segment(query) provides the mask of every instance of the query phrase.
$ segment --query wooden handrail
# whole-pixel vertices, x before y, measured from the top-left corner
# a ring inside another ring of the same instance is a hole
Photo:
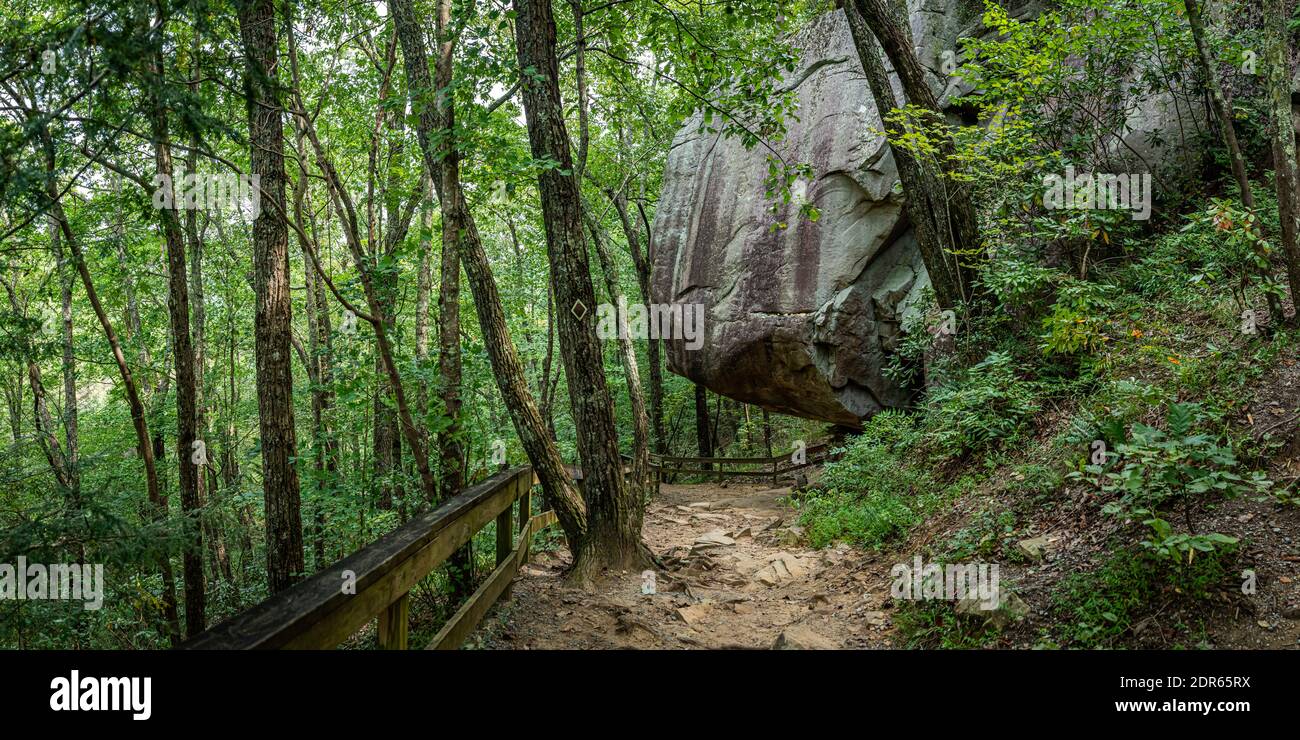
[[[378,643],[384,649],[408,648],[409,590],[476,535],[490,521],[497,520],[497,567],[438,633],[429,648],[454,649],[460,645],[496,601],[509,592],[509,584],[528,556],[533,535],[556,521],[553,511],[530,516],[531,491],[537,480],[530,465],[507,469],[473,486],[313,576],[182,643],[179,649],[333,649],[372,620],[378,619]],[[651,456],[656,488],[664,472],[716,475],[776,477],[824,460],[831,445],[821,444],[806,448],[807,461],[782,467],[790,456],[763,458],[689,458],[655,455]],[[664,467],[665,463],[676,465],[697,463],[767,465],[769,469],[754,471],[714,471]],[[513,524],[514,501],[520,501],[518,542]],[[566,466],[576,481],[583,477],[576,467]]]
[[[528,504],[521,504],[521,518],[527,526],[518,548],[513,546],[512,509],[517,498],[527,502],[536,478],[530,465],[507,469],[475,485],[324,570],[181,644],[180,649],[332,649],[378,617],[381,648],[406,648],[409,590],[495,518],[498,523],[498,564],[521,561],[518,549],[525,549],[534,529],[540,529],[528,517]]]
[[[668,456],[652,453],[650,457],[653,465],[656,461],[661,462],[669,462],[675,464],[696,464],[705,463],[728,464],[768,464],[784,462],[790,460],[790,455],[784,455],[768,457],[723,458],[715,457],[688,457]],[[805,454],[811,455],[820,453],[831,448],[831,445],[825,442],[805,448]]]
[[[831,444],[822,443],[805,448],[805,462],[795,464],[789,455],[747,458],[681,457],[652,454],[650,460],[656,490],[666,474],[699,475],[721,479],[725,477],[739,477],[770,478],[775,486],[780,477],[809,466],[819,464],[833,458]],[[736,470],[724,469],[728,466],[764,466],[764,469]],[[703,465],[717,465],[716,469],[705,469]]]

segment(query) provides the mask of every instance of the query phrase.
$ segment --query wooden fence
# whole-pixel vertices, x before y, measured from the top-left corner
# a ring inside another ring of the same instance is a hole
[[[494,603],[501,598],[528,557],[534,535],[557,520],[551,511],[531,516],[532,489],[538,483],[530,465],[500,471],[322,571],[183,643],[179,649],[334,649],[372,620],[377,620],[378,645],[383,649],[408,649],[410,590],[494,519],[496,523],[496,567],[430,642],[427,649],[456,649],[471,634]],[[771,478],[774,484],[780,477],[831,458],[829,444],[810,446],[799,463],[791,456],[747,458],[695,458],[652,455],[651,469],[656,489],[665,474]],[[569,473],[579,482],[583,477],[580,470],[571,467]],[[514,525],[515,501],[519,501],[518,529]]]
[[[536,482],[531,465],[507,469],[471,487],[328,568],[181,644],[180,649],[331,649],[350,637],[370,621],[378,619],[378,645],[386,650],[408,648],[409,591],[495,518],[496,523],[496,568],[430,642],[429,649],[455,649],[466,639],[496,600],[506,591],[517,570],[527,559],[533,535],[556,520],[553,511],[531,516],[531,492]],[[518,537],[512,523],[515,501],[519,501]]]
[[[657,485],[662,482],[664,475],[683,474],[718,478],[735,477],[768,478],[775,486],[782,477],[809,466],[821,464],[833,457],[831,445],[823,443],[805,448],[802,461],[796,463],[794,455],[787,455],[768,457],[730,458],[704,457],[682,457],[651,455],[651,468]]]

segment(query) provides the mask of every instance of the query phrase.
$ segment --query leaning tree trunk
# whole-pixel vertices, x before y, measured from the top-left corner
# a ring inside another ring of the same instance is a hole
[[[273,0],[239,0],[239,23],[246,60],[245,88],[247,97],[251,171],[260,175],[261,211],[253,226],[254,285],[256,294],[255,347],[266,525],[268,588],[273,594],[289,587],[305,572],[299,479],[293,461],[297,453],[292,390],[291,309],[285,200],[284,140],[279,85],[277,16]]]
[[[1282,0],[1266,0],[1264,7],[1267,37],[1266,59],[1268,88],[1273,112],[1273,149],[1283,257],[1286,268],[1293,306],[1297,309],[1292,321],[1300,320],[1300,246],[1296,243],[1300,237],[1300,210],[1296,155],[1295,128],[1291,96],[1289,66],[1290,52],[1287,3]]]
[[[128,365],[119,340],[106,311],[100,301],[82,251],[61,204],[59,190],[54,180],[55,165],[54,144],[43,122],[39,128],[46,159],[46,195],[49,201],[50,214],[58,224],[70,252],[92,309],[103,330],[119,372],[128,401],[137,443],[137,450],[145,467],[145,480],[150,519],[156,522],[165,521],[167,514],[166,503],[161,493],[145,411],[135,380]],[[168,638],[174,646],[180,643],[180,631],[176,600],[174,579],[169,558],[165,554],[158,559],[163,585],[162,605]]]
[[[950,171],[955,144],[947,131],[937,98],[930,88],[923,69],[912,45],[909,27],[895,0],[853,0],[844,5],[858,54],[872,90],[881,118],[898,105],[879,60],[878,41],[898,75],[908,102],[928,113],[928,122],[937,128],[937,162],[923,161],[906,153],[900,158],[901,147],[891,146],[899,165],[900,177],[908,202],[908,215],[917,226],[918,245],[940,308],[951,309],[966,303],[974,296],[976,270],[968,263],[980,261],[985,253],[980,241],[975,209],[968,189],[957,182]]]
[[[1219,124],[1230,161],[1232,173],[1238,185],[1243,205],[1249,210],[1253,210],[1255,206],[1248,178],[1245,159],[1236,134],[1232,115],[1228,107],[1225,95],[1217,73],[1217,64],[1208,45],[1199,0],[1183,0],[1200,64],[1202,74],[1205,78],[1211,104]]]
[[[635,349],[624,312],[616,308],[617,341],[624,369],[633,422],[633,446],[632,477],[636,485],[632,493],[636,498],[637,506],[635,526],[638,532],[642,523],[649,480],[649,423]],[[600,226],[587,211],[586,216],[594,245],[601,264],[610,301],[617,307],[621,294],[617,267]]]
[[[449,228],[459,237],[457,245],[473,295],[485,344],[493,370],[493,375],[519,437],[542,485],[547,502],[554,510],[576,559],[586,538],[587,518],[584,503],[574,490],[554,440],[550,436],[528,389],[524,370],[510,337],[497,287],[473,218],[464,199],[457,170],[444,165],[446,153],[433,145],[439,127],[439,105],[455,108],[449,95],[435,102],[435,89],[430,78],[424,39],[410,0],[390,0],[389,5],[401,45],[408,87],[419,111],[417,133],[425,164],[437,188],[441,206],[444,230]],[[452,54],[451,46],[440,53]]]
[[[516,42],[520,70],[534,71],[523,75],[522,94],[533,158],[558,164],[539,171],[538,184],[547,240],[552,283],[555,287],[561,355],[566,375],[584,479],[584,499],[587,506],[589,531],[575,562],[575,577],[580,581],[595,575],[600,568],[636,569],[649,562],[641,542],[637,513],[640,507],[623,480],[612,400],[604,373],[602,349],[594,327],[595,294],[591,279],[581,213],[581,201],[560,96],[555,27],[550,0],[516,0]]]

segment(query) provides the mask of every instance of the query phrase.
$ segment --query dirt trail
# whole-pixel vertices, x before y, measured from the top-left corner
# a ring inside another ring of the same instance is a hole
[[[889,599],[888,569],[875,556],[841,546],[815,552],[800,544],[794,511],[780,501],[790,489],[748,484],[665,485],[648,508],[644,529],[645,540],[668,566],[656,573],[654,594],[642,594],[642,573],[614,573],[592,592],[569,588],[559,576],[568,562],[565,550],[537,553],[513,584],[513,598],[498,605],[470,641],[468,646],[493,649],[710,648],[851,648],[888,646],[891,630],[883,604]]]

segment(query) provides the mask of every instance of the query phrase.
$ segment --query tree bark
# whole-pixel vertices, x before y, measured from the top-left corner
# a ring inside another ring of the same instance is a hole
[[[75,481],[68,457],[55,432],[55,425],[47,400],[48,393],[44,385],[41,369],[29,336],[20,333],[16,338],[18,352],[26,371],[28,382],[32,390],[33,420],[37,443],[46,459],[61,491],[69,502],[74,502]],[[25,314],[26,302],[19,299],[15,278],[2,280],[14,315],[19,316]],[[13,440],[16,444],[20,437],[21,400],[17,400],[18,408],[11,408]],[[17,398],[21,399],[21,380],[17,386]],[[57,229],[57,224],[52,221],[52,225]]]
[[[306,363],[311,384],[314,461],[317,483],[317,500],[314,507],[313,524],[313,549],[314,563],[317,571],[326,565],[326,527],[325,502],[332,496],[338,481],[339,448],[333,427],[333,380],[332,343],[328,305],[324,287],[311,265],[310,248],[306,233],[298,232],[298,239],[304,262],[305,310],[308,326],[308,357]],[[310,194],[310,182],[306,167],[304,143],[300,127],[296,139],[298,176],[294,189],[294,218],[300,224],[306,223],[304,203]],[[317,242],[314,218],[312,224],[312,242]]]
[[[908,102],[929,112],[937,137],[937,162],[923,162],[900,147],[891,144],[907,200],[907,212],[917,232],[917,242],[940,309],[954,309],[966,303],[974,296],[976,271],[961,259],[980,261],[985,253],[980,241],[975,210],[968,189],[951,177],[950,160],[956,147],[944,124],[938,101],[931,89],[913,47],[908,24],[894,0],[850,0],[844,7],[859,57],[882,119],[899,105],[880,60],[880,46],[898,75]]]
[[[189,289],[185,238],[177,211],[183,204],[172,191],[164,201],[174,206],[158,210],[166,248],[168,279],[168,309],[176,384],[178,482],[186,537],[182,556],[185,599],[185,629],[187,637],[194,637],[206,628],[206,592],[200,515],[198,451],[196,447],[196,410],[194,352],[190,327]],[[150,91],[148,104],[154,150],[156,173],[164,178],[162,187],[171,191],[174,173],[166,109],[157,93],[165,84],[161,49],[153,54],[147,87]]]
[[[1265,0],[1264,13],[1267,49],[1266,53],[1267,83],[1273,115],[1273,147],[1282,249],[1293,306],[1297,309],[1291,321],[1300,320],[1300,231],[1300,179],[1297,170],[1294,112],[1291,99],[1289,62],[1290,52],[1288,21],[1292,14],[1283,0]]]
[[[560,96],[555,27],[550,0],[514,0],[519,68],[525,71],[521,88],[533,158],[559,164],[539,171],[538,179],[552,280],[556,294],[559,339],[584,478],[583,494],[588,514],[588,535],[575,564],[575,577],[581,581],[597,574],[599,568],[638,569],[649,562],[640,538],[637,501],[623,481],[612,400],[604,373],[601,345],[594,326],[595,294],[591,279],[581,213],[581,203]]]
[[[650,231],[643,209],[638,202],[638,209],[647,230],[647,249],[643,252],[640,246],[639,227],[631,221],[626,195],[622,191],[610,194],[618,215],[632,259],[642,300],[645,306],[650,307],[653,301],[651,292]],[[653,436],[655,451],[660,454],[666,454],[663,414],[663,380],[660,339],[655,332],[647,336],[647,357],[650,388],[650,426]]]
[[[584,501],[576,494],[558,451],[530,394],[524,371],[509,334],[497,287],[474,220],[464,200],[455,159],[446,157],[447,151],[433,143],[439,130],[440,106],[455,110],[451,95],[438,95],[440,90],[431,81],[424,42],[410,0],[392,0],[389,4],[401,45],[409,91],[413,99],[413,109],[418,112],[417,135],[425,162],[437,189],[442,212],[445,250],[446,230],[451,229],[470,285],[494,376],[519,437],[540,481],[548,504],[554,509],[577,562],[588,529]],[[446,41],[439,49],[440,55],[450,56],[454,50]],[[451,152],[457,151],[452,140]]]
[[[465,484],[465,453],[462,441],[462,359],[460,343],[460,242],[468,212],[460,198],[459,153],[454,141],[455,110],[452,83],[455,41],[451,29],[451,0],[438,0],[435,25],[438,42],[433,88],[437,91],[436,113],[441,135],[441,172],[426,168],[439,196],[443,214],[438,305],[439,317],[439,357],[438,364],[442,402],[450,423],[438,436],[440,463],[443,478],[440,498],[444,500],[456,494]],[[468,597],[473,591],[474,561],[471,541],[454,553],[449,569],[454,596],[459,600]]]
[[[284,136],[279,88],[277,16],[273,0],[239,0],[239,25],[246,59],[245,88],[247,97],[251,171],[260,175],[261,211],[253,226],[254,283],[256,296],[255,348],[266,523],[268,589],[275,594],[296,582],[305,571],[302,531],[300,486],[293,460],[297,454],[292,389],[291,309],[285,204]]]
[[[590,212],[586,210],[585,214],[605,280],[605,284],[611,303],[616,306],[618,333],[617,342],[625,374],[633,424],[633,447],[632,476],[636,488],[630,493],[636,497],[637,506],[635,528],[639,533],[643,517],[649,478],[649,421],[641,385],[635,348],[630,335],[625,314],[618,303],[622,297],[617,267],[603,233]]]
[[[109,344],[126,392],[136,437],[137,451],[144,465],[149,517],[158,523],[167,517],[166,503],[160,490],[149,430],[139,392],[112,324],[98,296],[82,251],[61,204],[59,190],[54,180],[55,164],[54,145],[45,123],[40,123],[39,132],[43,144],[46,168],[45,190],[51,215],[57,223],[70,251],[90,304]],[[169,559],[164,555],[158,561],[163,584],[162,602],[166,633],[173,646],[180,643],[180,629],[176,601],[174,578]]]
[[[697,455],[703,458],[712,457],[713,453],[712,438],[707,396],[707,389],[702,385],[694,384],[694,392],[696,427]],[[706,463],[702,465],[702,470],[712,470],[712,463]]]
[[[69,482],[69,499],[73,507],[79,509],[83,503],[81,496],[79,460],[79,418],[76,385],[76,367],[73,336],[73,285],[76,277],[75,272],[67,262],[60,240],[60,234],[56,223],[50,222],[50,232],[55,253],[60,285],[61,321],[63,412],[63,422],[65,441],[65,461]]]
[[[1255,204],[1249,182],[1244,156],[1237,137],[1233,120],[1217,71],[1217,64],[1208,45],[1199,0],[1183,0],[1202,72],[1205,78],[1211,104],[1219,124],[1224,143],[1228,153],[1232,172],[1238,185],[1242,202],[1248,211],[1254,211]]]

